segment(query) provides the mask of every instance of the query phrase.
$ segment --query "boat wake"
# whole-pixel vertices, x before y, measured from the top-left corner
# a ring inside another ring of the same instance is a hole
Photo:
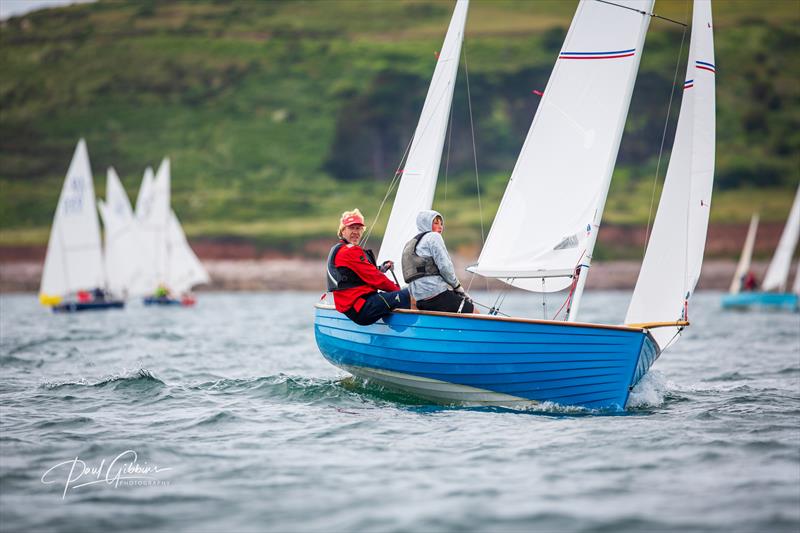
[[[668,380],[660,370],[651,370],[641,379],[630,393],[627,407],[630,409],[638,409],[652,407],[659,407],[663,405],[671,392],[676,389],[675,384]]]

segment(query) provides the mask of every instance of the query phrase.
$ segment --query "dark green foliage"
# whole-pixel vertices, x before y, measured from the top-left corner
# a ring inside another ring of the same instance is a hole
[[[144,168],[169,155],[173,163],[173,204],[191,235],[236,236],[266,241],[329,233],[324,221],[357,204],[373,217],[413,133],[452,8],[451,1],[218,1],[102,1],[38,12],[4,22],[0,27],[0,217],[4,241],[15,228],[43,228],[49,225],[63,176],[78,137],[87,138],[99,195],[104,192],[104,168],[114,165],[133,199]],[[540,99],[531,91],[544,90],[575,5],[567,1],[473,1],[453,108],[451,142],[446,145],[437,201],[464,230],[464,242],[479,235],[472,137],[464,63],[467,63],[485,224],[489,225]],[[800,23],[795,1],[769,3],[715,2],[718,85],[718,152],[716,180],[718,191],[770,186],[783,197],[800,181]],[[612,191],[626,196],[609,202],[608,219],[644,223],[676,65],[678,72],[661,173],[665,171],[679,105],[688,44],[678,26],[654,19],[647,40]],[[686,2],[658,2],[662,15],[685,20]],[[273,229],[269,222],[291,219],[301,228],[288,237]]]

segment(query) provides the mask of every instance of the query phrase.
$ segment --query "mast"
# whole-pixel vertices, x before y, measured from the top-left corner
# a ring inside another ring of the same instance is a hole
[[[389,260],[399,263],[404,245],[417,233],[416,216],[422,210],[429,210],[432,206],[452,101],[468,9],[468,0],[458,0],[440,53],[412,142],[378,256],[378,263]]]

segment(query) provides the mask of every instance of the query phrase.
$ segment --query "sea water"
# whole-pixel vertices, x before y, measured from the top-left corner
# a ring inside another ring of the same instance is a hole
[[[309,293],[233,294],[201,294],[196,308],[146,308],[133,301],[125,310],[54,316],[39,306],[33,295],[0,295],[0,528],[4,531],[131,531],[405,531],[508,530],[640,531],[644,530],[793,531],[800,529],[800,315],[788,313],[720,311],[718,293],[697,293],[689,310],[692,325],[678,342],[658,360],[633,393],[627,412],[596,412],[547,406],[528,410],[440,407],[355,382],[323,359],[316,347],[313,334],[313,305],[320,295]],[[630,294],[610,292],[585,295],[582,320],[620,323]],[[504,310],[537,318],[555,313],[561,302],[553,296],[544,309],[540,297],[514,293],[505,298]],[[476,299],[491,304],[494,295],[477,293]]]

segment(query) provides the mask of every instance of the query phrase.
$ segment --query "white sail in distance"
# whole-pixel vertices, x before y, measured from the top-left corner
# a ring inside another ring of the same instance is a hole
[[[170,290],[177,294],[181,294],[189,291],[196,285],[208,283],[210,279],[207,272],[190,246],[175,212],[171,210],[168,233],[169,266],[167,284]]]
[[[148,287],[147,292],[153,292],[161,284],[166,284],[168,280],[169,261],[168,240],[169,223],[171,211],[170,204],[171,198],[170,194],[171,176],[169,159],[165,158],[159,167],[155,178],[143,198],[142,213],[136,212],[147,256],[151,261],[151,266],[144,274],[142,284]],[[142,187],[145,187],[144,180]]]
[[[759,214],[753,214],[749,226],[745,242],[729,291],[732,294],[738,294],[742,288],[742,280],[750,269],[752,257],[759,220]]]
[[[709,215],[715,162],[715,73],[712,14],[709,0],[694,0],[690,50],[681,106],[673,148],[657,213],[643,263],[626,317],[625,323],[669,322],[686,319],[684,310],[700,276]],[[678,327],[662,327],[650,331],[662,350],[678,334]]]
[[[653,4],[652,0],[618,0],[613,4],[582,0],[578,7],[513,171],[488,237],[477,264],[469,270],[487,277],[494,277],[526,290],[549,292],[565,289],[573,282],[568,276],[582,263],[588,265],[613,171],[637,73]]]
[[[468,9],[468,0],[458,0],[440,52],[422,111],[417,125],[378,256],[379,264],[389,259],[399,264],[404,246],[416,233],[416,216],[422,210],[431,209],[436,186],[455,84]]]
[[[106,202],[98,201],[98,205],[105,229],[105,259],[108,288],[113,294],[128,296],[141,296],[152,292],[152,287],[147,286],[149,280],[145,282],[145,273],[152,265],[152,258],[148,255],[149,249],[145,244],[138,221],[135,216],[128,197],[114,169],[109,167],[107,175]]]
[[[81,139],[78,143],[73,155],[60,195],[49,239],[40,289],[40,297],[44,300],[50,297],[64,296],[77,291],[104,287],[105,283],[98,216],[95,206],[95,197],[92,173],[85,141]]]
[[[791,265],[791,261],[800,235],[800,188],[799,186],[787,221],[782,233],[774,255],[765,275],[762,285],[763,291],[769,291],[776,290],[783,293],[786,289],[787,281]]]
[[[135,206],[135,213],[137,217],[142,218],[145,212],[150,210],[152,199],[152,190],[154,179],[154,174],[151,167],[147,167],[144,173],[143,179],[139,189]]]

